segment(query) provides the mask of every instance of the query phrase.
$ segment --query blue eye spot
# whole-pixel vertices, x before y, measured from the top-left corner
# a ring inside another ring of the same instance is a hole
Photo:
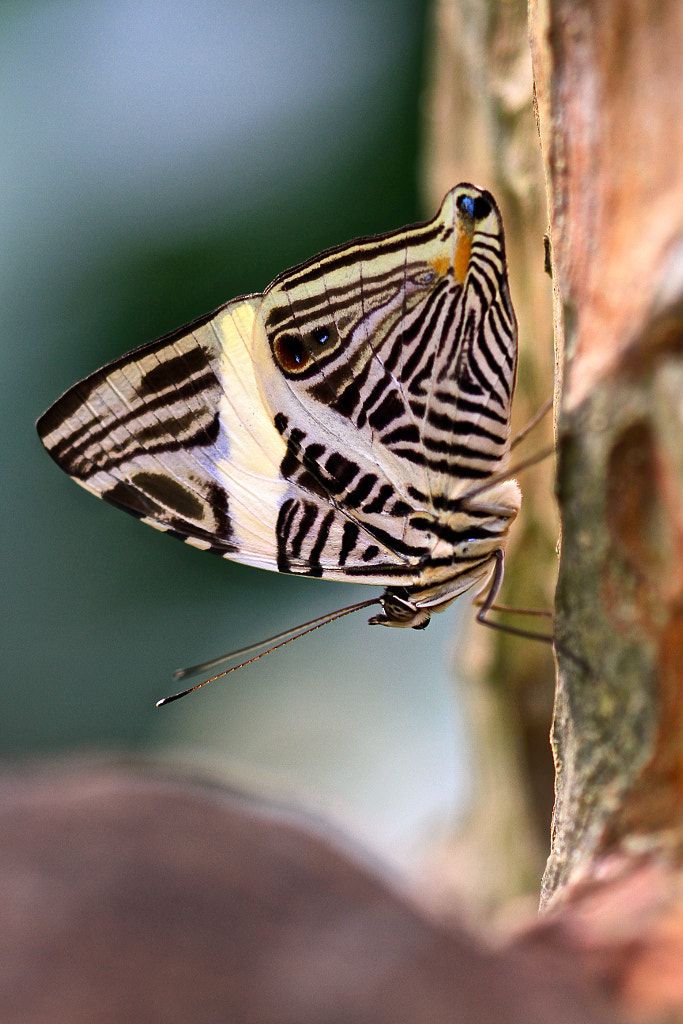
[[[326,344],[330,338],[330,331],[325,327],[319,327],[310,332],[313,339],[317,344],[322,345]]]
[[[474,216],[475,202],[473,198],[466,195],[458,196],[456,203],[457,209],[471,220]]]

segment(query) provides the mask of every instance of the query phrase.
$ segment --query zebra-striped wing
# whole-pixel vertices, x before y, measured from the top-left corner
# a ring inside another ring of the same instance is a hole
[[[446,196],[438,215],[428,223],[334,249],[278,277],[264,294],[238,299],[181,330],[113,362],[68,391],[38,422],[38,432],[56,462],[91,492],[194,545],[245,563],[282,571],[392,585],[420,593],[446,584],[451,598],[490,571],[491,551],[502,546],[520,500],[515,483],[498,484],[479,509],[465,501],[468,491],[503,468],[509,450],[509,416],[516,364],[516,328],[508,294],[502,227],[493,198],[471,186],[459,186]]]
[[[87,490],[150,524],[201,548],[257,567],[322,574],[306,523],[326,521],[329,534],[333,512],[328,498],[285,478],[281,467],[289,461],[287,446],[265,409],[257,383],[252,350],[255,319],[262,296],[240,299],[172,334],[144,346],[104,367],[73,387],[44,414],[37,424],[40,436],[55,461]],[[338,537],[336,575],[345,576],[339,554],[350,534],[345,519]]]
[[[503,543],[520,502],[516,485],[509,480],[486,496],[488,509],[472,509],[465,500],[470,491],[504,469],[509,455],[511,404],[517,364],[517,329],[508,289],[502,222],[492,197],[468,184],[450,191],[433,221],[381,237],[363,239],[317,258],[280,276],[267,290],[259,310],[254,349],[262,392],[290,456],[282,472],[297,482],[314,481],[346,517],[377,541],[379,562],[390,552],[402,560],[393,577],[412,587],[467,573]],[[346,574],[372,581],[376,562],[364,551],[345,553]],[[333,564],[334,540],[323,546]]]

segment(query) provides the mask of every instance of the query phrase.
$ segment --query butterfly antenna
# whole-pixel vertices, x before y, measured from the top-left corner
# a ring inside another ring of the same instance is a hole
[[[553,407],[553,398],[551,397],[543,404],[539,410],[511,442],[511,448],[513,448],[523,441],[525,437],[529,434]]]
[[[193,686],[172,695],[163,698],[156,702],[156,707],[164,706],[189,694],[215,680],[240,669],[284,646],[336,620],[358,611],[381,603],[379,598],[374,598],[332,612],[254,644],[222,656],[190,667],[177,670],[173,673],[173,678],[180,679],[208,671],[236,658],[242,658],[246,655],[263,647],[267,649]]]
[[[472,488],[462,495],[462,500],[468,502],[480,494],[485,492],[497,484],[510,479],[514,477],[524,470],[543,461],[555,454],[555,450],[554,446],[550,446],[542,449],[528,458],[517,463],[498,473],[493,475],[480,485]]]

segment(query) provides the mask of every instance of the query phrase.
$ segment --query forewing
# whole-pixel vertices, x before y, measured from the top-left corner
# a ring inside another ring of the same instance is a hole
[[[195,546],[251,565],[291,572],[347,579],[344,550],[359,564],[354,578],[382,583],[394,579],[392,566],[403,563],[387,551],[365,579],[363,552],[378,553],[377,544],[331,504],[329,495],[311,478],[303,477],[300,483],[283,475],[282,468],[292,457],[261,396],[253,354],[255,318],[261,296],[234,301],[214,313],[110,363],[69,390],[38,420],[38,434],[55,461],[87,490],[156,527],[169,532]]]
[[[236,364],[241,333],[249,334],[257,300],[248,300],[226,307],[109,364],[70,389],[38,420],[38,433],[55,461],[89,491],[160,529],[175,533],[197,546],[235,555],[243,542],[235,533],[235,505],[241,502],[231,480],[249,442],[249,436],[238,428],[227,430],[231,412],[221,382],[224,356],[219,334],[228,327],[233,335]],[[276,434],[265,425],[266,438],[258,438],[263,463],[256,474],[259,488],[266,489],[276,475],[277,451],[268,459],[268,444],[283,447]],[[233,373],[232,404],[244,407],[249,400],[250,376]],[[263,553],[263,523],[256,522],[250,550]],[[265,426],[257,421],[258,431],[262,434]]]

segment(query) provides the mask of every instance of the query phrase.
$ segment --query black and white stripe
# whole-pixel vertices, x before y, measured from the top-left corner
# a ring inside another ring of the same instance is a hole
[[[464,184],[451,191],[433,221],[376,238],[367,238],[329,251],[279,276],[262,295],[248,296],[110,364],[71,389],[38,421],[40,436],[56,461],[93,493],[188,542],[244,562],[296,573],[383,583],[396,600],[384,602],[390,624],[425,625],[427,612],[412,618],[411,608],[438,608],[485,576],[503,547],[520,500],[516,485],[496,487],[489,503],[467,501],[472,488],[499,475],[508,458],[510,410],[517,364],[516,324],[508,289],[503,232],[496,205],[489,194]]]
[[[454,559],[467,530],[444,531],[434,519],[442,511],[453,511],[468,482],[483,481],[500,470],[508,454],[510,408],[516,373],[516,324],[508,289],[502,228],[474,231],[465,281],[457,281],[452,273],[434,274],[420,247],[425,242],[449,245],[453,229],[442,225],[415,236],[365,241],[281,276],[276,285],[282,300],[271,308],[264,324],[274,347],[281,332],[296,332],[303,337],[333,317],[342,342],[332,351],[316,358],[291,386],[314,415],[316,404],[326,407],[370,439],[381,469],[388,460],[383,451],[403,465],[401,474],[364,471],[360,460],[309,435],[296,419],[282,416],[278,426],[289,447],[281,469],[286,477],[329,498],[340,516],[360,517],[376,560],[382,560],[382,545],[375,545],[376,516],[406,521],[381,537],[397,553],[413,562],[428,559],[429,545],[423,533],[449,541]],[[296,517],[290,509],[279,525],[279,559],[286,566],[288,541],[298,551],[308,529],[310,536],[310,558],[315,562],[338,541],[339,531],[301,511]],[[358,269],[349,282],[338,282],[335,274],[356,265]],[[431,512],[429,530],[413,514],[419,509]],[[474,539],[483,540],[485,532],[473,525]],[[339,549],[340,565],[347,557],[346,549]],[[496,523],[490,536],[501,532]]]

